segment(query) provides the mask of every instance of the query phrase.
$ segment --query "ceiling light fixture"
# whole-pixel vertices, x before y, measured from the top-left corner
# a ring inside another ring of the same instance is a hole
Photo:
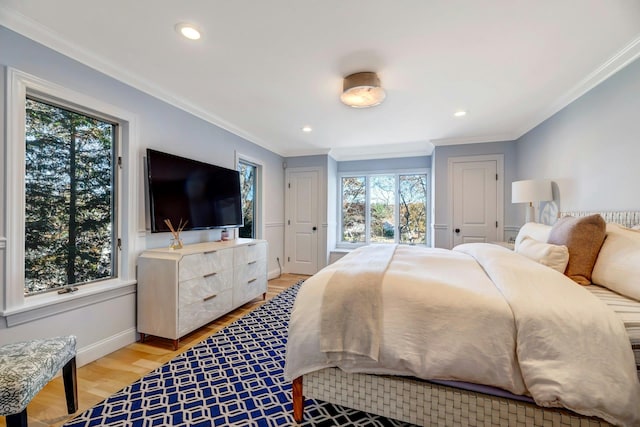
[[[198,29],[195,25],[188,23],[178,23],[175,27],[176,31],[185,37],[191,40],[196,40],[200,39],[201,35],[200,31]]]
[[[358,72],[345,77],[343,84],[343,92],[340,98],[343,103],[354,108],[365,108],[379,105],[384,100],[386,95],[384,89],[381,88],[378,76],[373,72]]]

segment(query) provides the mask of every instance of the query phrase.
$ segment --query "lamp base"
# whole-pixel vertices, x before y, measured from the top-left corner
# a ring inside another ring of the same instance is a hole
[[[535,217],[535,212],[534,208],[531,203],[530,205],[526,207],[526,213],[525,220],[527,223],[530,222],[536,222]]]

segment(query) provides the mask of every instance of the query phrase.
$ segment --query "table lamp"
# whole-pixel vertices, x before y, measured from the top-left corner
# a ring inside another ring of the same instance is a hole
[[[552,193],[551,180],[522,180],[518,181],[512,182],[512,203],[527,203],[529,204],[526,210],[526,222],[536,222],[533,202],[548,201],[553,200]]]

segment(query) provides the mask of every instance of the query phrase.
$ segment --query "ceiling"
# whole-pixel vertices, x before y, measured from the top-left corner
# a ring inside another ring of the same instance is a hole
[[[340,160],[431,154],[434,145],[514,140],[639,56],[640,52],[640,0],[320,0],[233,0],[116,0],[102,1],[70,0],[1,0],[0,24],[283,156],[328,154]],[[339,101],[343,77],[357,71],[377,71],[387,96],[383,104],[369,109],[352,109]],[[202,31],[202,39],[190,42],[175,31],[177,22],[194,22]],[[465,117],[452,116],[458,110],[468,111]],[[312,133],[301,132],[302,126],[312,126]]]

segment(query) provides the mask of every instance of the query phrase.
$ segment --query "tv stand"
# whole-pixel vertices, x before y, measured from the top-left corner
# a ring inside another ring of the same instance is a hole
[[[185,245],[182,249],[159,248],[143,251],[138,260],[137,311],[137,328],[143,342],[148,334],[173,340],[174,350],[178,348],[180,337],[208,323],[259,296],[266,297],[267,285],[267,256],[268,244],[265,240],[243,239],[202,243]]]

